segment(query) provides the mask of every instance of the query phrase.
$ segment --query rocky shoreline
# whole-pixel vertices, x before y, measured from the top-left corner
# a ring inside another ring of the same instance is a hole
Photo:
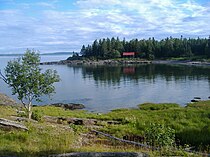
[[[199,65],[210,66],[210,62],[193,61],[187,60],[183,61],[165,60],[156,60],[150,61],[150,60],[132,59],[127,59],[115,60],[111,59],[103,60],[92,60],[86,59],[84,60],[65,60],[50,62],[43,62],[39,64],[42,65],[69,65],[73,66],[80,65],[131,65],[148,64],[172,64],[189,65]]]
[[[172,64],[187,65],[202,65],[209,66],[210,64],[210,62],[193,61],[187,60],[182,61],[168,60],[155,60],[151,62],[154,64]]]
[[[127,59],[123,60],[110,60],[112,59],[106,60],[91,60],[85,59],[87,60],[65,60],[50,62],[44,62],[39,64],[44,65],[126,65],[133,64],[131,65],[136,64],[151,64],[152,62],[153,61],[143,60],[138,60],[134,59],[128,60]]]

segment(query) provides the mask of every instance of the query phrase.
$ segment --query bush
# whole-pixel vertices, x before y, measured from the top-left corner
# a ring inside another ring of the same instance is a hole
[[[34,120],[38,121],[42,121],[43,113],[41,111],[35,110],[32,112],[32,117],[30,117]]]
[[[147,129],[145,130],[145,134],[146,140],[148,144],[154,147],[161,147],[172,146],[175,142],[175,130],[162,124],[159,124],[151,123]]]

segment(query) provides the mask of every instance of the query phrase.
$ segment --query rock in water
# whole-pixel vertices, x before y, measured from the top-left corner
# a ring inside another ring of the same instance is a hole
[[[61,103],[54,103],[56,104],[51,104],[52,106],[61,107],[65,109],[73,110],[78,109],[83,109],[86,107],[82,104],[78,104],[72,103],[67,104]]]
[[[200,101],[196,99],[192,99],[194,100],[191,100],[191,102],[198,102]]]
[[[1,128],[5,130],[20,129],[21,130],[28,131],[28,128],[22,124],[18,123],[14,121],[9,120],[2,118],[0,118],[0,128]]]

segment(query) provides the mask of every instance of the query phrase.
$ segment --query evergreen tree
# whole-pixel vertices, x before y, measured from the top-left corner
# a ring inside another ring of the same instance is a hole
[[[117,36],[116,40],[113,36],[110,41],[110,38],[95,40],[92,45],[88,45],[87,47],[83,45],[81,50],[81,54],[86,57],[91,57],[110,58],[110,56],[117,56],[112,54],[117,51],[121,54],[124,52],[136,52],[136,57],[151,59],[155,58],[170,57],[191,57],[192,55],[197,56],[208,55],[206,56],[210,57],[210,38],[208,39],[201,39],[199,38],[195,39],[191,39],[183,38],[183,36],[180,37],[182,38],[174,38],[170,37],[159,41],[154,38],[144,39],[141,40],[135,39],[128,41],[125,40],[125,38],[121,41]]]
[[[206,44],[205,49],[205,53],[209,59],[210,57],[210,35],[209,38]]]
[[[107,43],[105,39],[103,39],[101,49],[101,54],[103,57],[107,57],[109,52],[107,48]]]

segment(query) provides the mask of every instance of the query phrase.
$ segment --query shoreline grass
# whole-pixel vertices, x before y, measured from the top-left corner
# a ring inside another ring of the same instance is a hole
[[[181,107],[176,104],[169,104],[165,103],[159,104],[147,103],[139,105],[137,109],[117,109],[107,113],[102,114],[92,113],[82,110],[76,110],[72,111],[57,107],[49,106],[44,106],[34,107],[33,110],[42,117],[43,116],[65,117],[95,119],[99,121],[98,126],[98,130],[120,138],[127,135],[132,136],[144,136],[146,128],[152,123],[163,124],[175,130],[176,143],[182,147],[188,146],[190,147],[194,146],[196,151],[198,151],[210,153],[210,101],[203,101],[190,104],[185,107]],[[36,123],[28,122],[24,122],[30,130],[28,132],[16,131],[16,130],[8,132],[0,130],[0,155],[34,156],[43,155],[85,151],[116,151],[120,150],[127,151],[134,151],[131,147],[127,147],[123,150],[116,147],[107,147],[103,144],[99,144],[91,143],[84,145],[78,142],[85,129],[85,133],[89,130],[82,128],[86,126],[73,126],[66,124],[53,124],[42,121]],[[11,119],[11,116],[17,116],[16,109],[15,107],[7,106],[0,106],[0,118],[6,118]],[[103,121],[116,121],[120,124],[108,124]],[[146,152],[155,156],[153,151],[147,150]],[[145,150],[139,149],[136,151],[143,151]],[[184,154],[186,152],[180,151]]]

